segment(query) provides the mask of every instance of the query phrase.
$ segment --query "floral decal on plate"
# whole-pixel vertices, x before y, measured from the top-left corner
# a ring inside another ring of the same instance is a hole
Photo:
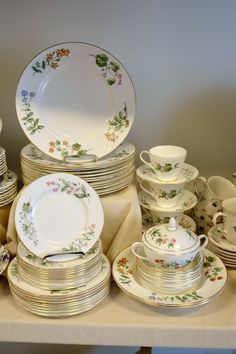
[[[44,128],[44,126],[40,124],[39,118],[35,118],[33,112],[31,108],[31,102],[34,97],[35,97],[35,93],[33,92],[28,92],[27,90],[23,90],[21,91],[23,106],[22,111],[23,111],[25,115],[21,119],[26,129],[29,133],[31,135],[38,133]]]
[[[89,242],[94,238],[95,234],[96,225],[94,224],[89,225],[91,226],[85,227],[85,229],[83,231],[75,240],[68,244],[68,246],[61,249],[61,251],[66,252],[81,252],[81,250],[85,247],[87,247],[88,243]]]
[[[182,172],[184,177],[188,180],[190,180],[194,177],[195,171],[193,169],[189,168],[182,168]]]
[[[40,258],[32,254],[28,253],[26,256],[27,261],[33,264],[34,265],[48,267],[54,267],[56,265],[60,267],[62,267],[63,266],[59,263],[55,262],[52,263],[47,261],[47,259]]]
[[[128,259],[124,257],[120,259],[119,259],[117,263],[117,271],[118,271],[120,275],[119,279],[122,284],[129,285],[130,282],[132,281],[130,277],[130,274],[132,274],[132,270],[129,265],[128,263]]]
[[[47,54],[45,58],[44,57],[41,61],[37,61],[33,66],[32,64],[33,75],[38,74],[42,74],[44,70],[48,67],[54,69],[58,68],[59,64],[59,63],[63,57],[68,57],[70,53],[70,50],[68,49],[60,48],[62,49],[57,49],[57,50]]]
[[[22,230],[25,235],[28,239],[33,241],[34,246],[37,246],[39,241],[38,239],[37,232],[33,224],[33,222],[32,211],[33,211],[30,200],[29,201],[22,204],[21,211],[19,214],[20,220],[19,218],[20,225],[21,223]]]
[[[34,160],[41,160],[42,158],[42,152],[36,147],[32,145],[30,146],[30,150],[27,154],[27,156],[31,157]]]
[[[120,111],[117,115],[112,118],[108,120],[108,130],[105,134],[106,137],[108,141],[115,142],[119,138],[119,134],[121,134],[123,133],[125,129],[127,129],[129,125],[129,121],[127,118],[128,114],[127,113],[127,108],[125,103],[123,111]]]
[[[174,238],[170,239],[166,236],[162,236],[161,233],[160,229],[157,228],[151,232],[151,239],[157,244],[160,246],[163,245],[167,246],[168,249],[173,249],[176,242],[176,239]]]
[[[16,279],[18,282],[21,282],[22,280],[18,271],[17,263],[15,263],[11,265],[10,269],[12,277]]]
[[[46,183],[48,187],[51,187],[53,192],[59,192],[64,193],[64,192],[69,195],[73,194],[72,195],[80,199],[83,198],[87,198],[89,202],[90,200],[90,195],[86,190],[85,186],[83,184],[79,183],[72,182],[64,179],[65,178],[59,178],[58,181],[47,181]]]
[[[70,144],[69,143],[67,140],[58,140],[54,141],[50,141],[49,144],[49,150],[48,150],[52,155],[55,151],[60,152],[62,159],[65,160],[67,156],[76,157],[80,158],[88,155],[88,150],[83,149],[81,145],[77,142]]]
[[[103,76],[106,80],[109,85],[112,85],[116,83],[119,85],[123,84],[122,83],[122,74],[118,71],[120,70],[120,66],[117,62],[113,61],[110,61],[107,55],[105,54],[97,54],[96,56],[92,54],[89,54],[95,58],[97,66],[101,68],[101,71]]]
[[[165,301],[169,302],[173,302],[173,303],[177,301],[183,303],[190,303],[194,300],[200,300],[204,298],[196,291],[192,291],[194,292],[186,293],[183,295],[171,295],[161,296],[155,293],[152,293],[149,297],[150,300],[165,302]]]
[[[203,265],[205,269],[205,277],[211,281],[218,281],[223,279],[223,278],[220,274],[223,268],[221,267],[217,267],[215,266],[216,260],[216,258],[212,256],[206,256]]]

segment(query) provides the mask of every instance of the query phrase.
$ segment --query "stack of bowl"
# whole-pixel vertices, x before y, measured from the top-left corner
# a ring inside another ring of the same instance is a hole
[[[177,224],[175,218],[171,217],[169,223],[152,227],[143,234],[141,242],[136,242],[132,244],[131,249],[136,258],[136,269],[137,281],[144,287],[156,292],[167,294],[176,294],[185,292],[190,290],[193,291],[199,287],[204,278],[203,263],[203,250],[206,246],[208,241],[206,234],[198,236],[191,231],[183,228]]]
[[[198,175],[198,170],[193,166],[185,162],[187,151],[181,147],[169,145],[155,146],[148,151],[145,150],[141,152],[140,157],[144,164],[137,169],[137,175],[140,187],[142,189],[139,193],[139,201],[143,211],[143,214],[147,215],[149,219],[153,219],[153,223],[155,226],[155,219],[162,223],[168,222],[170,217],[179,217],[194,207],[197,202],[197,197],[191,192],[185,188],[186,184],[196,179]],[[188,216],[188,222],[195,223]],[[146,161],[145,156],[147,155],[150,161]]]

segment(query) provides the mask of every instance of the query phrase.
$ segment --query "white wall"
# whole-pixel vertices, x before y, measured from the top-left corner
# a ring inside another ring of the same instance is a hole
[[[187,161],[198,167],[202,175],[218,174],[231,178],[232,172],[236,171],[236,29],[236,1],[231,0],[13,0],[0,0],[0,115],[3,119],[4,127],[0,137],[0,145],[6,148],[9,168],[19,172],[20,150],[28,141],[21,129],[15,111],[15,93],[18,79],[25,65],[40,51],[54,44],[66,41],[84,41],[101,47],[115,55],[126,68],[132,78],[137,93],[137,112],[133,126],[128,139],[136,145],[137,151],[161,144],[173,144],[185,146],[188,151]]]

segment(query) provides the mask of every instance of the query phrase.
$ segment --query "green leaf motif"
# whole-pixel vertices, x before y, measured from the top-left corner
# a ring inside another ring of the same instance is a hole
[[[109,59],[107,55],[103,53],[100,53],[96,55],[90,54],[90,56],[95,57],[95,61],[97,66],[101,68],[101,72],[103,76],[106,80],[108,84],[108,85],[112,86],[116,83],[119,85],[123,84],[122,83],[122,75],[120,71],[120,66],[117,62],[111,61],[109,61]]]
[[[105,135],[108,141],[115,142],[116,142],[119,137],[119,135],[124,133],[125,130],[129,127],[129,123],[127,110],[126,103],[123,110],[124,111],[119,111],[117,115],[116,115],[112,118],[108,120],[108,129]]]
[[[103,67],[107,66],[108,58],[105,54],[97,54],[96,57],[96,63],[99,67]]]

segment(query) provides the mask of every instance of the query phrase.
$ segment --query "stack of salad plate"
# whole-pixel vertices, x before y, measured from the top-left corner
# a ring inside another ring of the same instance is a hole
[[[23,189],[16,206],[15,219],[16,229],[20,240],[16,256],[11,262],[8,268],[8,278],[11,291],[16,303],[26,310],[39,315],[53,317],[67,316],[81,313],[94,307],[103,300],[110,290],[110,275],[111,271],[109,261],[103,253],[100,237],[104,221],[104,214],[99,196],[88,183],[76,176],[66,173],[50,174],[39,178]]]
[[[50,47],[35,56],[25,68],[19,80],[16,95],[16,110],[20,125],[31,143],[23,148],[21,154],[22,179],[25,184],[29,184],[36,179],[49,173],[68,172],[84,178],[100,195],[116,192],[128,186],[134,181],[135,167],[134,161],[135,149],[133,145],[124,141],[130,130],[134,119],[136,102],[134,88],[128,73],[120,62],[112,55],[103,49],[87,43],[75,42],[67,42]]]

